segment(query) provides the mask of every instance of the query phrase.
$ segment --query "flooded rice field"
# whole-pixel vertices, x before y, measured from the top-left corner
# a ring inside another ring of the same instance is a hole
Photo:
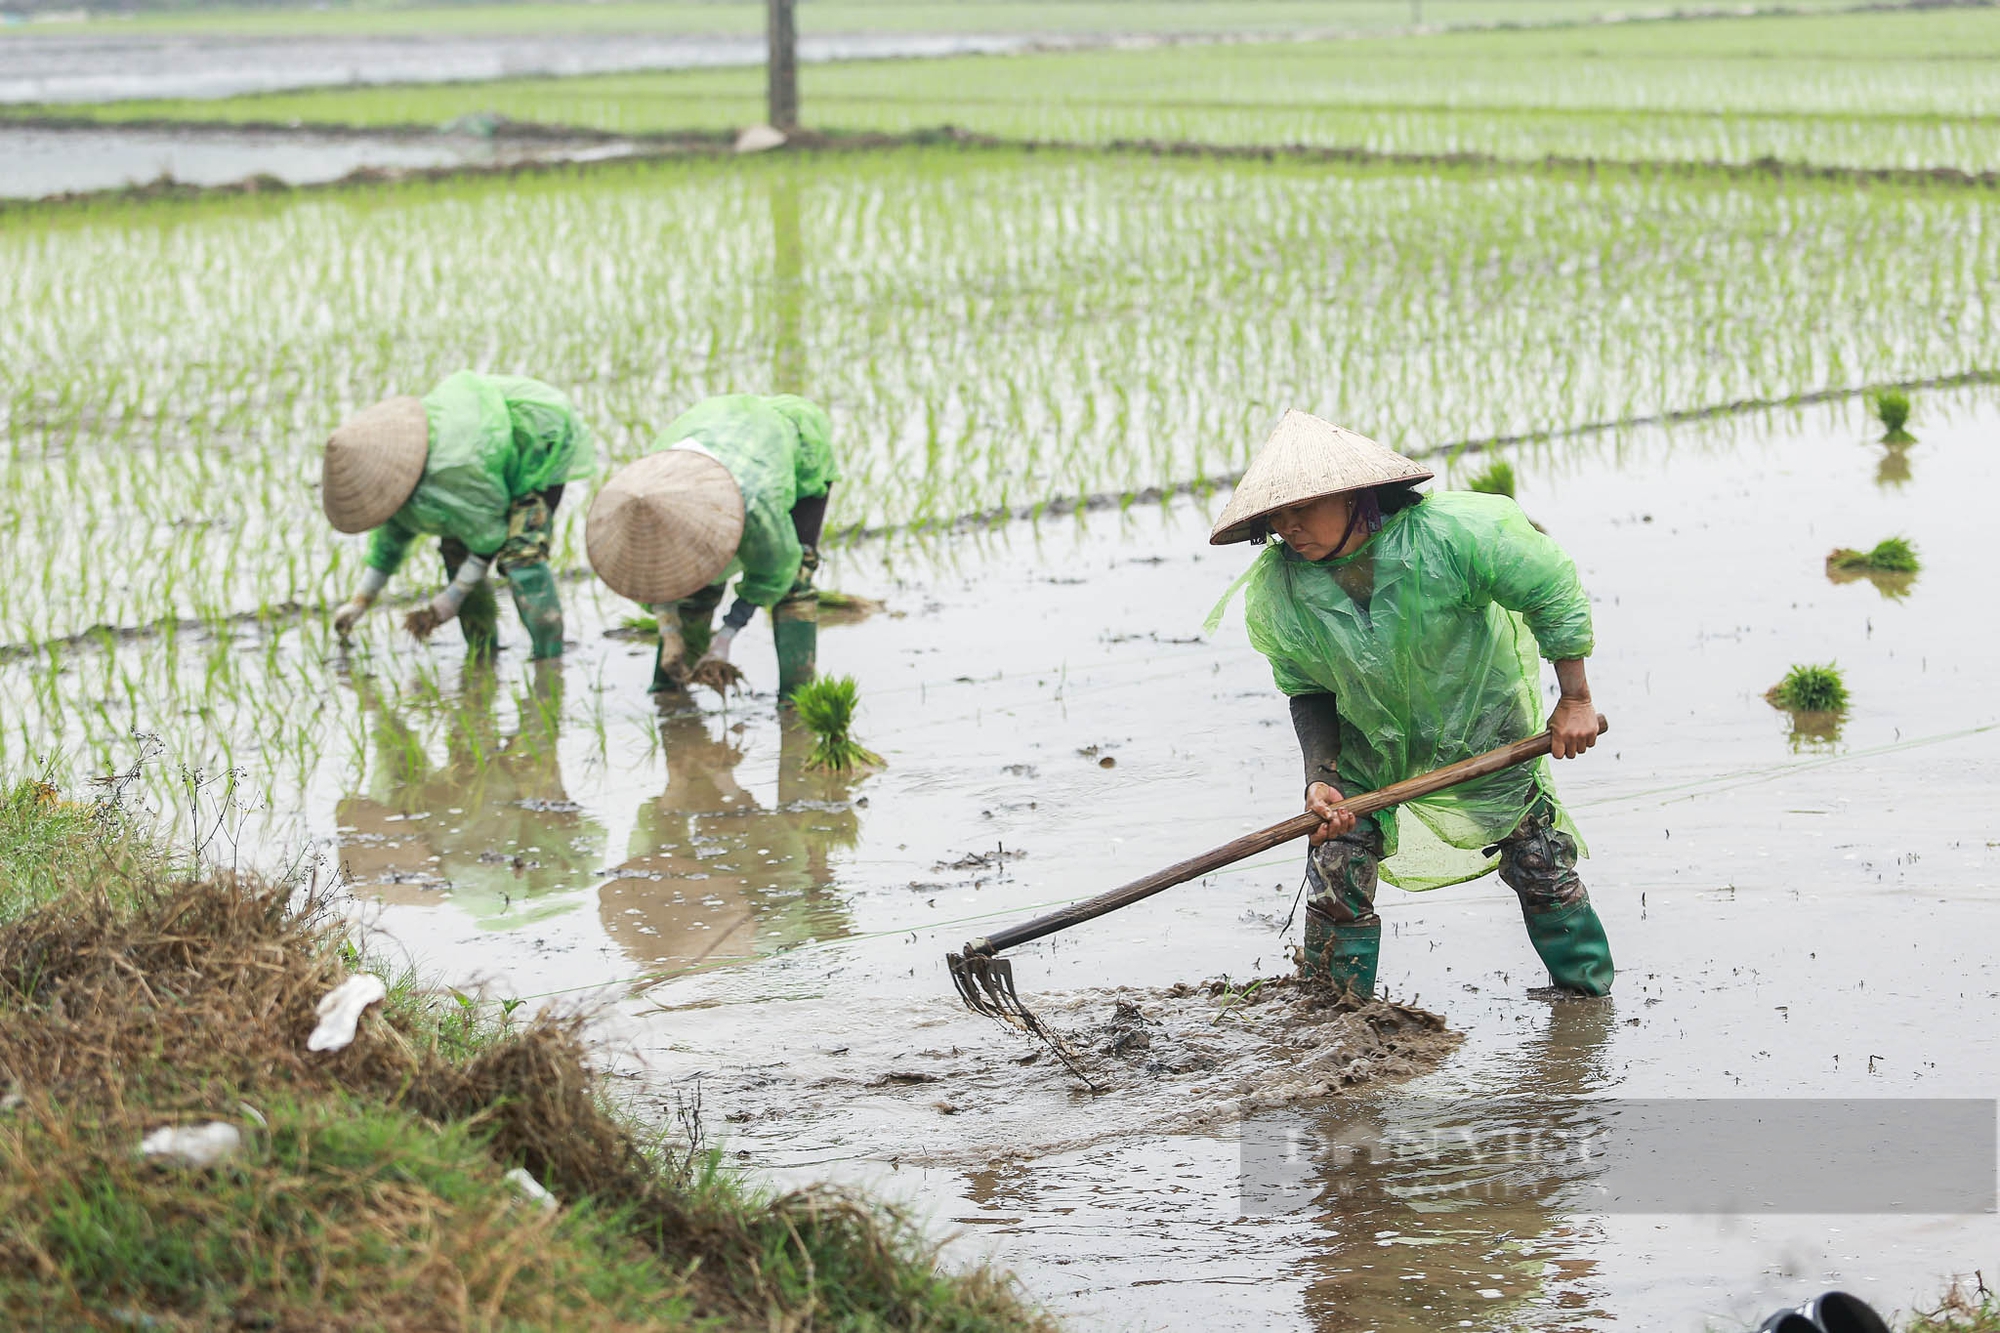
[[[1023,997],[1077,1049],[1095,1093],[1028,1038],[960,1007],[942,959],[970,936],[1108,888],[1297,810],[1300,766],[1283,703],[1233,613],[1212,639],[1199,627],[1248,554],[1204,545],[1221,494],[943,537],[864,540],[832,552],[821,583],[880,604],[823,631],[820,665],[860,680],[858,736],[887,766],[844,779],[804,771],[805,738],[775,710],[768,631],[760,621],[738,642],[751,693],[660,713],[646,699],[650,647],[623,624],[632,609],[590,583],[565,585],[573,649],[559,668],[532,668],[521,635],[495,671],[463,668],[454,643],[411,649],[379,612],[351,654],[281,612],[224,640],[191,630],[98,639],[0,660],[10,750],[152,759],[136,785],[225,862],[344,867],[376,948],[493,1002],[594,1007],[613,1063],[642,1105],[690,1114],[741,1164],[785,1179],[850,1179],[906,1203],[962,1257],[994,1256],[1077,1327],[1374,1330],[1746,1327],[1783,1299],[1835,1284],[1905,1309],[1991,1257],[2000,1229],[1994,1214],[1614,1213],[1592,1207],[1587,1161],[1500,1183],[1473,1134],[1571,1132],[1609,1098],[1987,1097],[2000,1044],[2000,830],[2000,722],[1983,510],[2000,477],[2000,403],[1988,389],[1920,394],[1913,446],[1889,449],[1857,400],[1510,449],[1522,505],[1576,556],[1598,616],[1592,684],[1612,733],[1556,777],[1593,850],[1584,870],[1621,969],[1609,1002],[1550,1001],[1511,893],[1491,879],[1417,896],[1384,887],[1382,980],[1391,998],[1426,1011],[1315,1012],[1272,979],[1285,974],[1302,858],[1290,847],[1013,953]],[[1840,664],[1854,700],[1841,723],[1799,726],[1762,697],[1793,662]],[[1430,1142],[1429,1154],[1352,1151],[1314,1160],[1274,1192],[1250,1148],[1275,1129],[1343,1143]],[[1907,535],[1925,564],[1913,581],[1828,580],[1827,551]]]
[[[632,145],[615,142],[507,141],[462,134],[409,135],[182,128],[164,129],[11,126],[0,122],[0,158],[8,167],[0,176],[0,198],[34,199],[64,193],[117,189],[167,178],[179,183],[206,186],[230,184],[256,177],[273,177],[293,186],[333,181],[363,168],[386,169],[509,165],[548,160],[591,160],[630,153]]]
[[[540,75],[556,76],[641,70],[757,65],[766,58],[762,35],[619,33],[262,37],[203,34],[83,34],[9,36],[0,42],[0,103],[83,103],[145,98],[207,98],[308,87],[466,81]],[[1023,34],[861,33],[800,36],[797,58],[810,62],[998,53],[1094,44],[1093,37]]]
[[[361,545],[332,538],[313,489],[327,427],[391,387],[421,388],[465,367],[530,371],[570,393],[610,467],[637,457],[674,403],[796,379],[835,414],[844,480],[828,516],[836,531],[920,527],[1080,494],[1127,494],[1240,469],[1279,405],[1306,401],[1398,448],[1535,434],[1843,385],[1922,380],[2000,363],[2000,326],[1987,307],[2000,241],[1979,191],[1683,183],[1669,177],[1356,168],[934,147],[881,152],[615,162],[518,176],[407,182],[384,188],[23,210],[0,235],[0,527],[41,555],[28,577],[0,582],[0,646],[179,620],[207,625],[344,596],[358,576]],[[562,506],[555,548],[560,567],[581,565],[580,507]],[[1814,311],[1814,337],[1797,337],[1798,310]]]

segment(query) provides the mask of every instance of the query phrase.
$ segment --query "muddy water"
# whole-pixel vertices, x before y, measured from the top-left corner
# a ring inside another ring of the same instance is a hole
[[[1095,1095],[1027,1038],[959,1007],[942,956],[970,936],[1131,878],[1293,811],[1300,781],[1285,710],[1234,616],[1207,642],[1199,623],[1250,553],[1203,545],[1211,501],[1017,526],[943,543],[868,545],[836,553],[826,581],[887,608],[822,634],[821,664],[861,680],[859,735],[888,766],[848,780],[811,776],[769,696],[775,670],[762,622],[738,640],[752,695],[660,716],[646,704],[647,645],[605,635],[630,609],[585,587],[568,587],[578,647],[558,670],[460,671],[450,647],[394,654],[384,630],[342,667],[292,645],[284,670],[324,675],[325,744],[297,769],[238,750],[235,762],[281,774],[245,837],[247,855],[287,858],[302,833],[348,865],[380,946],[498,999],[602,1005],[610,1061],[645,1105],[699,1097],[707,1130],[738,1162],[785,1179],[851,1179],[905,1201],[965,1257],[993,1256],[1078,1327],[1337,1329],[1747,1327],[1780,1301],[1837,1284],[1906,1307],[1988,1260],[2000,1235],[1995,1216],[1605,1214],[1584,1209],[1589,1167],[1559,1167],[1500,1190],[1470,1131],[1546,1134],[1586,1126],[1607,1098],[1993,1097],[2000,1011],[1999,711],[1984,507],[2000,481],[2000,401],[1934,392],[1919,398],[1916,447],[1887,452],[1851,405],[1514,451],[1523,505],[1576,555],[1599,617],[1592,685],[1614,731],[1557,777],[1594,851],[1584,868],[1622,969],[1609,1003],[1549,1002],[1511,894],[1491,880],[1416,896],[1384,888],[1383,982],[1462,1033],[1330,1100],[1300,1093],[1314,1044],[1282,1004],[1237,1003],[1250,979],[1282,973],[1299,856],[1278,852],[1015,953],[1022,994],[1089,1057]],[[1800,730],[1761,697],[1793,661],[1841,664],[1855,701],[1840,727]],[[1434,1147],[1307,1160],[1271,1195],[1263,1171],[1243,1180],[1245,1101],[1259,1133]],[[1902,533],[1927,563],[1907,587],[1827,580],[1825,553]],[[1334,1048],[1339,1069],[1377,1051],[1352,1030]]]
[[[60,193],[113,189],[166,177],[185,183],[206,186],[233,183],[264,174],[297,186],[334,180],[360,168],[408,168],[513,164],[533,161],[594,159],[631,152],[631,145],[618,143],[500,142],[461,135],[348,135],[196,128],[174,130],[16,127],[0,124],[0,198],[37,198]]]
[[[420,83],[761,64],[765,58],[762,35],[570,34],[392,37],[239,37],[223,35],[93,34],[16,35],[0,40],[0,103],[90,102],[147,98],[216,97],[299,88],[361,84]],[[1102,43],[1102,39],[1059,35],[885,33],[800,37],[799,59],[817,61],[985,54]]]

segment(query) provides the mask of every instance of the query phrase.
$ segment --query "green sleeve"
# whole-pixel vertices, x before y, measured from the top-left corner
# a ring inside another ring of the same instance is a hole
[[[1534,635],[1543,658],[1556,661],[1588,657],[1594,649],[1592,613],[1573,560],[1551,538],[1536,529],[1514,501],[1501,497],[1484,497],[1490,502],[1479,507],[1467,556],[1468,583],[1472,592],[1521,615]]]
[[[385,575],[393,575],[398,571],[415,539],[415,534],[392,520],[373,529],[369,536],[365,564]]]
[[[737,595],[754,604],[768,608],[789,593],[797,579],[801,563],[802,551],[788,513],[765,511],[746,511],[746,523],[737,553],[743,572],[736,589]]]

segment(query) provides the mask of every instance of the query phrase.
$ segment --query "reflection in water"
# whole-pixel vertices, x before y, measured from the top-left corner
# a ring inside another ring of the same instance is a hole
[[[1885,489],[1899,489],[1912,479],[1912,471],[1909,456],[1911,448],[1907,445],[1884,445],[1882,455],[1878,462],[1876,473],[1876,484]]]
[[[770,205],[774,250],[773,291],[775,303],[773,381],[777,393],[806,395],[806,369],[802,311],[804,299],[803,252],[797,179],[786,173],[771,182]]]
[[[1829,559],[1826,568],[1827,580],[1836,585],[1844,585],[1863,580],[1870,582],[1885,600],[1902,600],[1910,594],[1917,577],[1916,572],[1912,571],[1842,568]]]
[[[446,759],[433,765],[423,735],[382,698],[372,681],[360,675],[349,678],[372,725],[376,757],[367,794],[350,795],[336,806],[341,861],[359,891],[392,903],[433,904],[445,898],[489,928],[505,929],[562,912],[577,904],[563,892],[595,883],[604,852],[605,830],[566,797],[557,754],[563,683],[559,661],[535,662],[526,694],[516,700],[520,723],[515,735],[501,736],[493,710],[500,684],[492,664],[467,661],[455,704],[444,715]]]
[[[635,962],[648,966],[747,958],[811,939],[833,938],[851,931],[846,908],[832,886],[831,852],[856,844],[860,822],[848,794],[853,778],[804,770],[812,738],[788,711],[782,716],[777,809],[763,809],[737,781],[735,770],[745,754],[729,734],[711,735],[709,718],[686,709],[664,715],[659,726],[668,768],[667,788],[638,812],[626,860],[599,892],[599,912],[605,928]]]
[[[1328,1241],[1307,1259],[1306,1314],[1319,1330],[1400,1330],[1428,1333],[1460,1326],[1564,1329],[1605,1322],[1590,1221],[1566,1210],[1598,1168],[1574,1148],[1600,1132],[1600,1105],[1588,1098],[1615,1082],[1604,1064],[1614,1007],[1603,1001],[1567,1000],[1552,1003],[1547,1030],[1517,1057],[1505,1087],[1528,1095],[1445,1099],[1401,1094],[1338,1101],[1306,1119],[1314,1148],[1306,1186]]]
[[[1788,737],[1791,749],[1795,754],[1832,752],[1840,739],[1845,719],[1843,712],[1816,710],[1788,710],[1789,728]]]

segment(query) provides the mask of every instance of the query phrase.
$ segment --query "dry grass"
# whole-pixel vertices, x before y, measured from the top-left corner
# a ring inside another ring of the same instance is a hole
[[[648,1140],[608,1106],[578,1017],[543,1018],[519,1030],[480,1028],[402,985],[363,1017],[359,1038],[343,1052],[307,1053],[318,998],[350,972],[342,923],[319,902],[245,877],[172,884],[155,881],[73,891],[0,924],[0,1316],[73,1326],[332,1328],[670,1327],[1010,1329],[1045,1327],[997,1276],[940,1276],[932,1252],[904,1221],[856,1198],[817,1190],[763,1199],[717,1171],[718,1156],[692,1145]],[[245,1150],[212,1171],[169,1170],[142,1161],[135,1145],[153,1127],[223,1119],[246,1133]],[[503,1173],[523,1166],[565,1205],[551,1213],[516,1198]]]

